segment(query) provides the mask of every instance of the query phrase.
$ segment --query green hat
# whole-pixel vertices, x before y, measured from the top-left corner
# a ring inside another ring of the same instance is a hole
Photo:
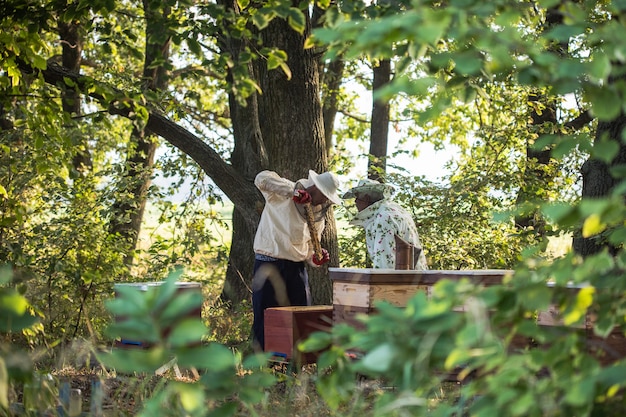
[[[383,184],[378,181],[370,179],[363,179],[359,181],[358,185],[352,188],[341,197],[344,199],[348,199],[355,198],[359,195],[373,194],[377,194],[381,195],[385,198],[389,198],[394,192],[394,187],[388,184]]]

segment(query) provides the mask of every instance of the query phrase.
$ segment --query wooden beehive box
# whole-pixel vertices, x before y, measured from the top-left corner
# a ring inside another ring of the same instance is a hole
[[[565,325],[560,311],[558,305],[551,305],[547,310],[538,312],[537,321],[537,325],[544,327],[567,328],[584,334],[586,345],[585,347],[586,351],[595,356],[602,365],[607,365],[621,359],[626,358],[626,337],[622,327],[615,326],[605,339],[596,335],[593,330],[596,320],[595,314],[589,312],[585,315],[584,322],[570,325]],[[585,286],[577,285],[573,285],[568,287],[572,297],[576,297],[578,291]],[[554,284],[548,283],[549,287]]]
[[[117,289],[124,287],[130,287],[140,291],[145,292],[152,288],[161,286],[164,281],[153,281],[149,282],[127,283],[119,283],[113,284],[116,298],[118,295]],[[181,282],[176,282],[176,291],[177,293],[181,292],[192,291],[202,294],[202,287],[200,282]],[[116,341],[116,347],[128,348],[132,348],[136,347],[141,348],[145,348],[150,347],[150,344],[140,340],[130,339],[123,339]],[[188,317],[201,319],[202,307],[199,306],[188,313]],[[115,317],[115,321],[123,321],[126,317]],[[165,329],[165,337],[172,329]]]
[[[327,331],[331,328],[333,307],[324,305],[316,306],[298,306],[269,308],[264,311],[264,319],[265,351],[272,353],[274,357],[288,361],[292,361],[298,365],[303,364],[314,363],[320,352],[309,352],[305,353],[297,351],[297,344],[307,338],[311,333],[319,331]]]
[[[418,292],[425,292],[429,297],[433,285],[441,279],[447,279],[458,280],[462,278],[467,278],[479,285],[483,286],[500,284],[504,276],[513,273],[508,270],[428,270],[424,271],[380,269],[357,269],[329,268],[330,275],[333,285],[333,323],[347,323],[356,327],[363,327],[355,318],[359,313],[370,314],[375,310],[374,304],[378,301],[383,300],[400,307],[406,306],[408,300]]]

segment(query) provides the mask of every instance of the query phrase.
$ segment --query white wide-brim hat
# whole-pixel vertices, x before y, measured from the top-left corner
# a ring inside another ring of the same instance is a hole
[[[394,190],[394,187],[388,184],[381,183],[378,181],[370,179],[362,179],[356,186],[352,188],[343,195],[342,199],[348,199],[355,198],[359,195],[364,195],[373,193],[382,195],[385,198],[389,198],[392,194]]]
[[[328,200],[335,204],[341,204],[341,199],[337,193],[339,182],[337,178],[333,173],[329,172],[318,174],[314,170],[309,170],[309,178],[314,184],[322,194],[328,198]]]

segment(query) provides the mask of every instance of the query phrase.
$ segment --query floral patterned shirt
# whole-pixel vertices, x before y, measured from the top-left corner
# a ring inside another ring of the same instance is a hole
[[[363,227],[366,233],[366,243],[368,252],[375,268],[388,269],[395,269],[396,248],[395,235],[418,248],[422,248],[416,226],[409,212],[397,203],[387,199],[383,199],[372,204],[360,212],[351,220],[350,224]],[[416,260],[414,269],[419,270],[428,269],[423,249]]]

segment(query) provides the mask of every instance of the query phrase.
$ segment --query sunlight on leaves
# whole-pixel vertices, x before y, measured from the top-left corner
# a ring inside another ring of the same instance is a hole
[[[177,384],[177,386],[179,393],[181,404],[185,410],[189,412],[193,412],[197,410],[204,406],[205,397],[200,385],[182,384]]]
[[[564,325],[571,325],[578,322],[580,320],[586,315],[588,307],[591,306],[595,292],[595,287],[589,286],[580,289],[576,296],[575,304],[572,310],[568,312],[564,315]]]
[[[598,234],[602,232],[606,229],[606,224],[602,222],[600,215],[594,213],[585,219],[582,230],[582,234],[585,238],[593,236]]]

